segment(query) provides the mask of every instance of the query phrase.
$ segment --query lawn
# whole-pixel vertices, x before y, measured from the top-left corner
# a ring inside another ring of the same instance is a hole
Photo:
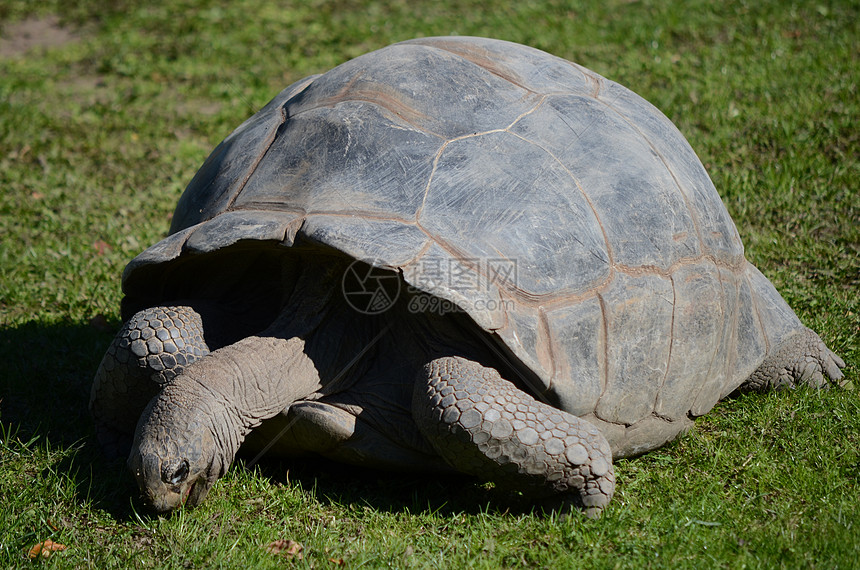
[[[291,82],[397,40],[430,35],[480,35],[521,42],[577,62],[633,89],[661,109],[681,129],[706,166],[745,242],[747,257],[769,277],[803,321],[848,363],[847,376],[859,387],[860,343],[860,72],[860,6],[855,2],[520,1],[491,8],[477,0],[219,2],[198,0],[132,2],[0,0],[0,421],[0,567],[25,566],[32,546],[51,540],[34,562],[61,567],[297,567],[798,568],[852,568],[860,558],[860,401],[856,390],[798,391],[747,395],[723,402],[680,439],[656,452],[616,463],[617,495],[600,520],[540,514],[521,499],[466,479],[389,475],[318,462],[236,464],[200,508],[158,518],[143,509],[123,461],[106,461],[95,444],[87,404],[93,373],[118,327],[121,269],[136,254],[165,235],[176,200],[207,154],[229,132]]]

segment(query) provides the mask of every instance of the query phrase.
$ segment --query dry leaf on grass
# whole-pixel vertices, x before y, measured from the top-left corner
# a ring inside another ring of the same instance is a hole
[[[300,559],[304,556],[302,554],[303,546],[299,543],[292,540],[276,540],[265,546],[266,552],[273,555],[283,555],[289,558],[294,558]]]
[[[95,250],[98,256],[102,256],[108,251],[112,249],[110,245],[106,242],[102,240],[96,240],[92,245]]]
[[[36,544],[29,550],[28,557],[30,559],[36,559],[40,556],[46,558],[50,556],[53,552],[65,550],[67,548],[65,545],[48,540]]]

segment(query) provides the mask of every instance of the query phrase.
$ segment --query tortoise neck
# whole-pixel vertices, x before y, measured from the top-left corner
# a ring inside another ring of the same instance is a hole
[[[304,353],[304,341],[298,338],[288,339],[252,336],[210,353],[171,382],[164,390],[160,398],[168,407],[189,408],[201,413],[189,414],[197,419],[185,425],[185,432],[210,431],[217,450],[212,450],[219,458],[225,472],[248,433],[265,420],[279,414],[297,400],[306,397],[319,389],[319,377],[311,361]],[[174,418],[173,422],[180,422],[181,418]]]
[[[232,423],[236,425],[242,438],[264,420],[272,417],[283,411],[298,399],[304,398],[318,390],[320,386],[319,376],[312,362],[304,352],[304,341],[298,338],[286,340],[281,338],[251,336],[216,351],[186,372],[187,381],[194,381],[218,401],[223,402],[223,406]]]

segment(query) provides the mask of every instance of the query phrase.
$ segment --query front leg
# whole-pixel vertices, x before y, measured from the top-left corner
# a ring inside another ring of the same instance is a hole
[[[117,334],[107,351],[94,378],[89,406],[95,422],[97,438],[107,455],[113,457],[126,456],[131,446],[135,428],[142,411],[166,382],[172,379],[189,365],[210,352],[203,338],[203,326],[201,316],[189,306],[161,307],[156,306],[140,311],[130,318]]]
[[[541,497],[555,494],[583,510],[591,517],[599,514],[612,497],[615,483],[610,446],[600,432],[588,422],[537,400],[500,376],[497,371],[461,357],[442,357],[426,365],[416,384],[413,401],[413,415],[420,430],[444,460],[457,470]]]

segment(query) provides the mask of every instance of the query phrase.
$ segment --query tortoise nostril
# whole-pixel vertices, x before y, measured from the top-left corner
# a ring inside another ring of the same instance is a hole
[[[177,468],[171,471],[165,471],[163,479],[168,483],[173,485],[177,485],[183,482],[187,477],[189,473],[189,465],[187,460],[183,459]]]

